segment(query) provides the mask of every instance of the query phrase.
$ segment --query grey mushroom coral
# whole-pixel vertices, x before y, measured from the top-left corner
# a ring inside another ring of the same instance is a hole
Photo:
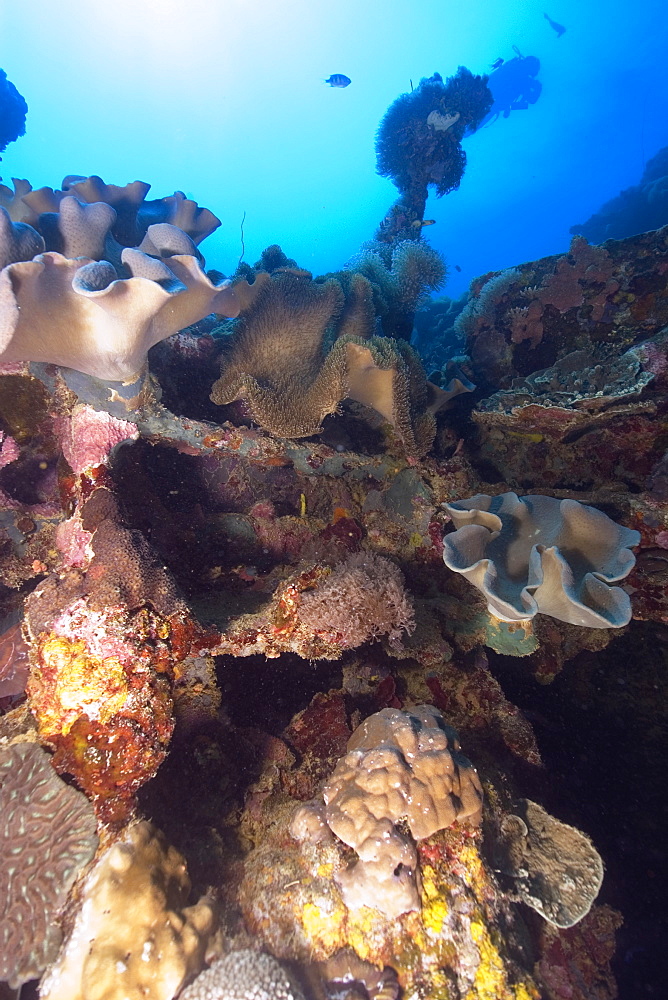
[[[495,497],[479,494],[466,500],[444,505],[457,530],[444,538],[444,563],[451,569],[465,576],[486,597],[489,611],[502,620],[515,621],[530,619],[539,612],[563,621],[592,628],[623,627],[631,618],[631,599],[623,589],[611,585],[625,578],[636,561],[630,549],[641,541],[639,532],[617,524],[601,511],[573,500],[534,495],[521,497],[510,491]]]

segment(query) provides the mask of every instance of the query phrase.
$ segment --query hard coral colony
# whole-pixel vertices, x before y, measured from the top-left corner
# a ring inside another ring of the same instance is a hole
[[[614,664],[633,629],[665,628],[668,528],[665,452],[668,298],[668,229],[597,248],[576,240],[570,251],[479,280],[453,322],[468,357],[459,371],[444,353],[429,380],[410,339],[422,295],[443,283],[445,264],[420,234],[428,188],[441,195],[458,187],[466,164],[461,141],[491,110],[487,81],[462,68],[449,81],[431,76],[390,107],[377,136],[379,169],[401,192],[372,241],[340,271],[315,278],[273,246],[228,279],[206,269],[198,244],[220,223],[183,194],[148,201],[148,184],[108,185],[99,178],[66,177],[61,190],[0,187],[0,884],[0,978],[14,990],[37,978],[43,1000],[355,997],[490,1000],[613,1000],[611,965],[619,913],[598,900],[604,863],[590,838],[524,795],[550,777],[530,722],[502,691],[503,664],[512,657],[543,682],[573,671],[584,690],[591,663]],[[570,457],[588,439],[587,461]],[[627,456],[632,439],[647,446]]]

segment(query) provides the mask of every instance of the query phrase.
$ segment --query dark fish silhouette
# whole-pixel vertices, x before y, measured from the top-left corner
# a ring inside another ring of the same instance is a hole
[[[350,78],[343,74],[332,74],[329,78],[324,81],[332,87],[341,88],[347,87],[351,82]]]
[[[498,69],[504,63],[504,59],[502,57],[498,57],[491,65],[491,69],[494,70]]]
[[[544,17],[548,22],[549,24],[557,34],[559,38],[566,31],[566,27],[558,23],[551,19],[547,13],[544,13]]]
[[[457,272],[461,272],[461,270],[462,270],[460,266],[455,264],[454,267]]]

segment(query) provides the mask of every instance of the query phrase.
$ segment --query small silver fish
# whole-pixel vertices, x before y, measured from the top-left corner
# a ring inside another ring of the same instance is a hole
[[[345,75],[336,73],[338,74],[333,74],[327,79],[324,82],[332,87],[339,88],[344,88],[351,84],[351,79]]]

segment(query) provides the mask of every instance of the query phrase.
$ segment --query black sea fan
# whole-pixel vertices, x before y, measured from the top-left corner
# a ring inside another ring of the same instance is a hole
[[[25,121],[28,108],[27,103],[12,83],[8,80],[5,72],[0,68],[0,153],[4,152],[8,144],[25,134]]]
[[[401,192],[426,197],[426,187],[433,186],[439,197],[458,187],[466,165],[466,156],[461,146],[461,139],[475,130],[492,106],[493,97],[487,85],[488,77],[474,75],[464,67],[459,67],[458,72],[444,83],[439,73],[421,80],[416,89],[397,98],[387,111],[380,124],[376,139],[377,171],[382,176],[390,177]]]

